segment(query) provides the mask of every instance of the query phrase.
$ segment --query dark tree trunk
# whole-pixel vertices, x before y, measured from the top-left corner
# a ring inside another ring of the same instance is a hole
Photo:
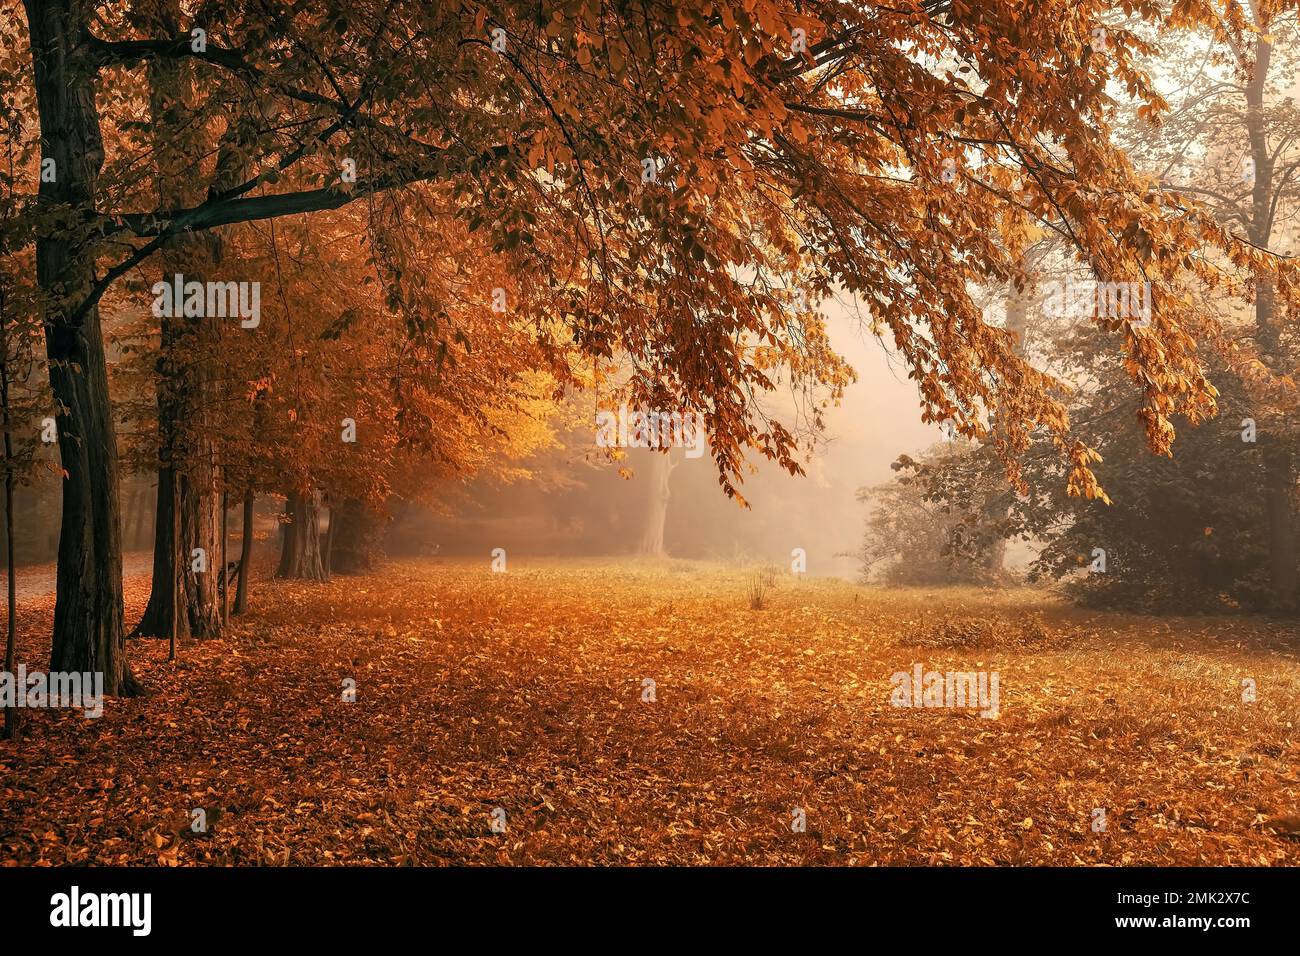
[[[295,566],[297,561],[296,554],[298,543],[298,537],[292,531],[292,526],[298,518],[300,496],[295,492],[286,496],[285,507],[280,526],[281,547],[279,563],[275,575],[277,577],[288,577],[290,568]]]
[[[221,543],[220,547],[221,563],[220,581],[221,603],[221,621],[223,634],[229,624],[229,612],[230,600],[229,596],[230,582],[228,559],[228,526],[229,504],[228,492],[223,490],[221,498]]]
[[[235,615],[245,614],[247,607],[247,586],[251,565],[255,498],[252,490],[247,490],[243,499],[242,524],[242,534],[238,580],[233,611]]]
[[[161,594],[165,581],[170,592],[174,594],[176,568],[175,553],[178,549],[174,543],[173,473],[169,467],[159,467],[157,481],[153,542],[151,594],[142,618],[132,633],[133,637],[139,635],[160,637],[168,635],[172,627],[173,613],[171,596]]]
[[[180,636],[207,638],[220,634],[220,618],[217,589],[219,555],[215,551],[217,517],[211,513],[216,497],[209,491],[199,493],[186,475],[180,475],[180,544],[174,544],[173,483],[177,477],[171,468],[165,467],[159,470],[155,525],[152,590],[145,612],[134,633],[141,636],[166,636],[170,634],[173,617],[173,596],[180,593],[182,606],[178,621]],[[201,573],[191,571],[192,553],[194,548],[203,548],[207,556],[208,571]]]
[[[10,419],[10,394],[8,341],[5,308],[5,293],[0,289],[0,408],[3,414],[3,445],[5,457],[5,531],[7,587],[7,630],[5,653],[5,671],[11,675],[15,673],[16,645],[16,567],[14,551],[14,502],[15,468]],[[5,708],[3,735],[4,739],[17,739],[20,729],[20,712],[17,707]]]
[[[1294,456],[1275,438],[1271,438],[1263,450],[1265,470],[1265,502],[1270,534],[1270,576],[1274,598],[1272,609],[1287,613],[1296,611],[1300,596],[1298,592],[1296,522],[1294,498],[1296,478]]]
[[[218,540],[219,508],[213,446],[202,419],[212,403],[211,371],[205,349],[219,333],[214,317],[163,316],[161,321],[161,347],[158,365],[159,475],[156,509],[157,514],[151,595],[135,634],[160,637],[171,632],[176,595],[180,595],[179,636],[206,638],[221,634],[221,608],[219,603]],[[184,106],[185,81],[181,62],[161,57],[148,65],[151,116],[155,130],[175,129],[175,112]],[[164,246],[162,278],[168,282],[176,271],[199,282],[217,266],[217,240],[208,235],[188,235],[172,239]],[[186,206],[197,199],[186,169],[190,159],[179,145],[161,137],[155,148],[159,201],[163,207]],[[179,16],[175,0],[169,0],[157,7],[155,28],[161,35],[172,36],[178,32]],[[204,550],[209,570],[198,574],[190,569],[194,549]],[[180,545],[172,543],[176,491],[180,500]]]
[[[315,493],[302,494],[294,492],[288,498],[286,504],[286,522],[283,526],[283,545],[277,576],[281,578],[317,581],[326,581],[327,577],[322,558],[319,524],[320,512],[319,495]]]
[[[348,574],[361,573],[375,569],[384,557],[383,542],[385,523],[383,513],[357,499],[346,499],[337,508],[331,509],[331,556],[330,567],[332,571]]]
[[[6,467],[5,484],[5,499],[6,507],[5,522],[7,589],[7,632],[5,656],[5,670],[10,674],[15,674],[16,640],[16,566],[14,552],[13,505],[14,495],[14,475],[12,463]],[[15,707],[6,708],[3,735],[5,739],[16,739],[20,730],[20,711]],[[7,461],[12,462],[12,443],[8,419],[8,393],[6,376],[4,401],[5,413],[4,447]]]
[[[88,235],[73,238],[66,223],[36,237],[37,282],[46,299],[44,314],[49,375],[56,404],[61,465],[64,473],[51,670],[102,672],[106,694],[134,694],[142,690],[127,666],[124,638],[117,456],[98,306],[81,307],[94,283],[94,256]],[[24,0],[32,46],[36,97],[44,157],[55,160],[55,181],[39,184],[40,201],[47,208],[64,207],[74,220],[89,219],[104,155],[95,102],[95,72],[85,44],[91,6],[78,0]]]

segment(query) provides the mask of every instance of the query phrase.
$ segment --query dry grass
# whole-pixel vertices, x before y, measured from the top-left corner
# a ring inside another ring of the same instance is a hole
[[[1300,812],[1296,733],[1300,684],[1294,629],[1259,619],[1165,619],[1076,613],[1030,593],[872,591],[833,581],[782,579],[756,614],[746,597],[746,572],[678,561],[661,567],[530,561],[512,556],[509,573],[492,574],[488,562],[397,562],[379,574],[315,585],[255,582],[253,615],[227,640],[185,645],[176,666],[165,662],[165,641],[132,644],[136,669],[155,692],[145,700],[110,702],[102,719],[33,711],[24,743],[0,745],[0,861],[30,863],[255,863],[1289,864],[1300,860],[1300,843],[1262,827],[1264,819]],[[1002,715],[893,708],[889,676],[916,663],[938,670],[999,670]],[[193,806],[220,812],[210,835],[195,839],[186,829]],[[49,633],[49,600],[23,611],[26,634]],[[138,580],[129,591],[130,620],[148,596]],[[358,703],[341,702],[341,681],[357,680]],[[42,665],[48,648],[28,641],[25,660]],[[1108,832],[1091,832],[1092,810],[1106,808]],[[491,833],[493,808],[507,811],[507,832]],[[807,833],[790,832],[794,807],[807,813]],[[1258,702],[1242,702],[1243,678],[1257,682]],[[655,702],[643,701],[645,678],[655,681]]]

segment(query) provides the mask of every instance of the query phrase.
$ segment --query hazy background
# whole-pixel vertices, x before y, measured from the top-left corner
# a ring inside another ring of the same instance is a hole
[[[709,455],[683,461],[672,470],[663,544],[669,557],[767,563],[788,567],[793,547],[806,549],[809,575],[857,578],[858,562],[845,554],[860,546],[865,506],[855,499],[858,488],[890,479],[890,465],[902,452],[916,452],[942,439],[938,425],[921,423],[919,395],[898,362],[852,311],[850,303],[828,300],[823,305],[833,346],[854,368],[859,379],[848,387],[840,405],[827,410],[827,431],[803,477],[791,476],[773,463],[754,461],[758,472],[746,475],[742,491],[750,506],[747,510],[725,496],[718,485],[716,469]],[[496,487],[470,483],[464,499],[453,501],[450,514],[411,513],[392,528],[391,553],[488,554],[496,546],[518,554],[629,554],[637,551],[652,486],[650,451],[634,449],[625,463],[633,475],[623,479],[614,467],[562,460],[559,470],[579,487],[557,490],[540,481]]]

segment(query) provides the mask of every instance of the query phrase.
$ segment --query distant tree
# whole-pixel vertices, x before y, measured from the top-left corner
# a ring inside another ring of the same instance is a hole
[[[1178,189],[1206,204],[1220,222],[1241,234],[1256,247],[1294,258],[1300,250],[1300,111],[1296,78],[1300,65],[1300,31],[1295,3],[1254,0],[1235,5],[1215,35],[1202,32],[1182,38],[1161,64],[1173,89],[1171,108],[1159,124],[1134,123],[1123,138],[1136,162],[1166,186]],[[1268,552],[1265,573],[1271,595],[1266,604],[1276,610],[1295,611],[1300,600],[1300,536],[1297,446],[1300,442],[1300,402],[1293,382],[1300,371],[1300,344],[1292,309],[1270,270],[1246,270],[1250,300],[1239,305],[1222,300],[1207,303],[1225,314],[1226,337],[1231,344],[1229,368],[1243,388],[1237,409],[1255,419],[1257,434],[1256,452],[1265,470],[1258,477],[1269,515],[1264,532]],[[1234,471],[1233,463],[1223,462],[1226,472]]]
[[[980,467],[985,460],[997,461],[988,448],[980,449],[963,441],[935,445],[917,459],[903,455],[891,466],[897,474],[892,481],[858,491],[858,500],[868,507],[862,546],[857,553],[862,583],[880,583],[893,586],[924,586],[1002,583],[1006,578],[999,553],[1011,531],[1002,505],[1005,475]],[[942,486],[942,491],[928,480],[935,470],[962,477]]]
[[[1061,466],[1045,436],[1022,458],[1023,493],[1017,494],[1003,481],[1005,466],[989,447],[970,449],[966,453],[900,460],[902,476],[889,494],[921,501],[944,521],[970,530],[991,527],[996,535],[1033,541],[1039,553],[1029,569],[1029,580],[1060,580],[1083,604],[1160,611],[1197,610],[1206,611],[1257,610],[1273,606],[1270,572],[1270,532],[1267,499],[1255,490],[1263,486],[1265,466],[1251,416],[1251,389],[1220,360],[1207,369],[1218,384],[1219,418],[1192,428],[1183,423],[1175,456],[1152,455],[1134,415],[1141,401],[1128,384],[1122,358],[1108,351],[1096,328],[1059,329],[1049,348],[1063,364],[1088,367],[1093,379],[1075,393],[1070,409],[1075,428],[1103,457],[1098,469],[1112,501],[1073,498],[1063,491]]]

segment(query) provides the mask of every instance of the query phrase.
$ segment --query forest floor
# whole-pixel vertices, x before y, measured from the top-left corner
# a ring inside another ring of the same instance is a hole
[[[56,593],[57,579],[57,563],[52,561],[39,565],[19,566],[15,589],[19,603],[48,596],[52,597]],[[123,574],[126,579],[150,574],[152,567],[152,551],[130,551],[123,554]],[[7,572],[0,568],[0,592],[7,588]]]
[[[750,608],[747,572],[691,562],[628,564],[511,558],[507,573],[492,574],[488,561],[393,561],[379,573],[312,584],[254,580],[251,612],[226,639],[183,643],[173,664],[164,641],[130,641],[132,666],[152,692],[143,699],[109,701],[98,720],[67,711],[27,710],[24,739],[0,744],[0,864],[1148,864],[1300,864],[1300,640],[1293,625],[1260,618],[1163,618],[1080,612],[1030,591],[872,590],[835,580],[779,578],[763,609]],[[927,670],[998,671],[1000,698],[996,719],[968,710],[893,707],[890,676],[920,663]],[[21,606],[22,658],[32,669],[46,666],[53,597],[47,595]],[[127,579],[128,626],[147,599],[148,579]],[[208,833],[191,832],[196,807],[207,816]],[[347,679],[356,681],[356,702],[342,700]],[[1257,700],[1243,701],[1243,681],[1253,682]]]

